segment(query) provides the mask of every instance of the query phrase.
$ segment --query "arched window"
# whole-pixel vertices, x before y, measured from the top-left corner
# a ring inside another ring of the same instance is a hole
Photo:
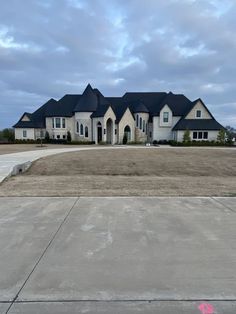
[[[143,120],[143,132],[145,132],[145,120]]]
[[[136,118],[136,126],[138,129],[139,123],[139,115],[137,113]]]
[[[139,127],[141,131],[142,129],[142,117],[140,117],[139,122]]]
[[[77,121],[76,126],[76,130],[78,134],[79,132],[79,122]]]
[[[80,135],[84,135],[84,129],[83,124],[80,124]]]
[[[88,138],[88,128],[89,127],[85,126],[85,137]]]

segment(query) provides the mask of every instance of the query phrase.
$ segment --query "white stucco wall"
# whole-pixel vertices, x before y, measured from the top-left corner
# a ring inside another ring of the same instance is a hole
[[[15,128],[15,139],[24,140],[30,139],[35,140],[35,129],[33,128]],[[27,137],[23,137],[23,130],[26,130],[27,134]]]
[[[50,117],[46,118],[46,130],[48,131],[50,138],[54,138],[57,139],[57,135],[60,135],[60,139],[63,139],[63,136],[67,137],[67,132],[70,131],[72,139],[73,140],[75,140],[75,122],[74,116],[70,117],[65,117],[65,123],[65,128],[53,128],[52,122],[52,118],[54,117]],[[60,117],[60,118],[64,118],[64,117]]]
[[[169,107],[168,105],[165,105],[160,112],[159,126],[162,127],[171,127],[173,123],[172,119],[173,119],[172,111]],[[168,122],[164,122],[163,115],[164,117],[164,112],[168,112],[169,116],[168,117]]]
[[[206,109],[199,100],[194,107],[192,109],[187,115],[185,118],[186,119],[212,119],[212,118]],[[201,117],[199,118],[196,117],[196,112],[197,110],[201,110]]]
[[[174,134],[172,131],[172,129],[180,119],[182,117],[178,116],[172,116],[172,120],[171,118],[172,124],[170,125],[165,126],[161,126],[162,124],[160,121],[160,117],[158,116],[154,116],[153,119],[153,125],[152,140],[158,140],[156,141],[163,140],[170,140],[174,139]]]
[[[90,117],[92,113],[93,112],[76,112],[74,118],[74,125],[75,139],[79,141],[92,141],[92,122]],[[84,133],[82,136],[80,133],[80,124],[82,124],[84,128]],[[85,129],[86,125],[88,128],[88,137],[85,137]],[[77,132],[77,125],[76,127],[77,121],[79,124],[79,132]]]

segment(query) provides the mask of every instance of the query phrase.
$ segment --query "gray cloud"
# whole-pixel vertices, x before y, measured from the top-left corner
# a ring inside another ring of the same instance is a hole
[[[94,1],[90,0],[11,0],[1,3],[0,23],[0,128],[12,125],[24,111],[32,111],[52,97],[58,99],[66,93],[80,93],[88,82],[99,88],[106,95],[120,95],[129,90],[172,91],[178,93],[184,93],[192,100],[201,97],[210,108],[213,114],[221,123],[236,126],[236,99],[235,94],[236,80],[235,76],[236,68],[235,56],[236,52],[236,5],[234,0],[221,1],[217,0],[202,1],[186,0],[151,0],[147,1],[135,0]]]

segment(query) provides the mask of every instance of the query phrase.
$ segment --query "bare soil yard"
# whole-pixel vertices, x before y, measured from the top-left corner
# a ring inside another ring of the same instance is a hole
[[[134,148],[127,149],[82,151],[78,152],[61,154],[43,158],[35,162],[26,173],[6,180],[0,188],[0,196],[116,196],[236,196],[236,149],[225,149],[183,148]]]

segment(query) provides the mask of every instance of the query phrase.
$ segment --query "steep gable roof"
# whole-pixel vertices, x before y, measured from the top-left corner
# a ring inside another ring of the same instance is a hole
[[[67,94],[58,101],[56,106],[48,108],[47,113],[46,111],[46,116],[51,117],[57,117],[55,116],[62,117],[69,117],[73,116],[74,112],[74,109],[78,102],[81,97],[81,95],[71,94]]]
[[[182,116],[188,111],[191,106],[192,103],[191,102],[187,97],[182,94],[174,94],[171,92],[170,91],[162,101],[160,105],[160,111],[166,104],[171,109],[173,116]]]
[[[74,112],[93,112],[97,109],[98,103],[98,97],[92,88],[90,84],[88,84],[82,95],[78,101],[77,105],[74,108]]]
[[[51,99],[48,101],[42,106],[34,112],[32,114],[26,113],[30,120],[31,121],[21,121],[24,115],[20,118],[20,120],[12,127],[17,128],[45,128],[45,118],[47,110],[51,110],[52,108],[56,107],[57,101],[53,99]]]

